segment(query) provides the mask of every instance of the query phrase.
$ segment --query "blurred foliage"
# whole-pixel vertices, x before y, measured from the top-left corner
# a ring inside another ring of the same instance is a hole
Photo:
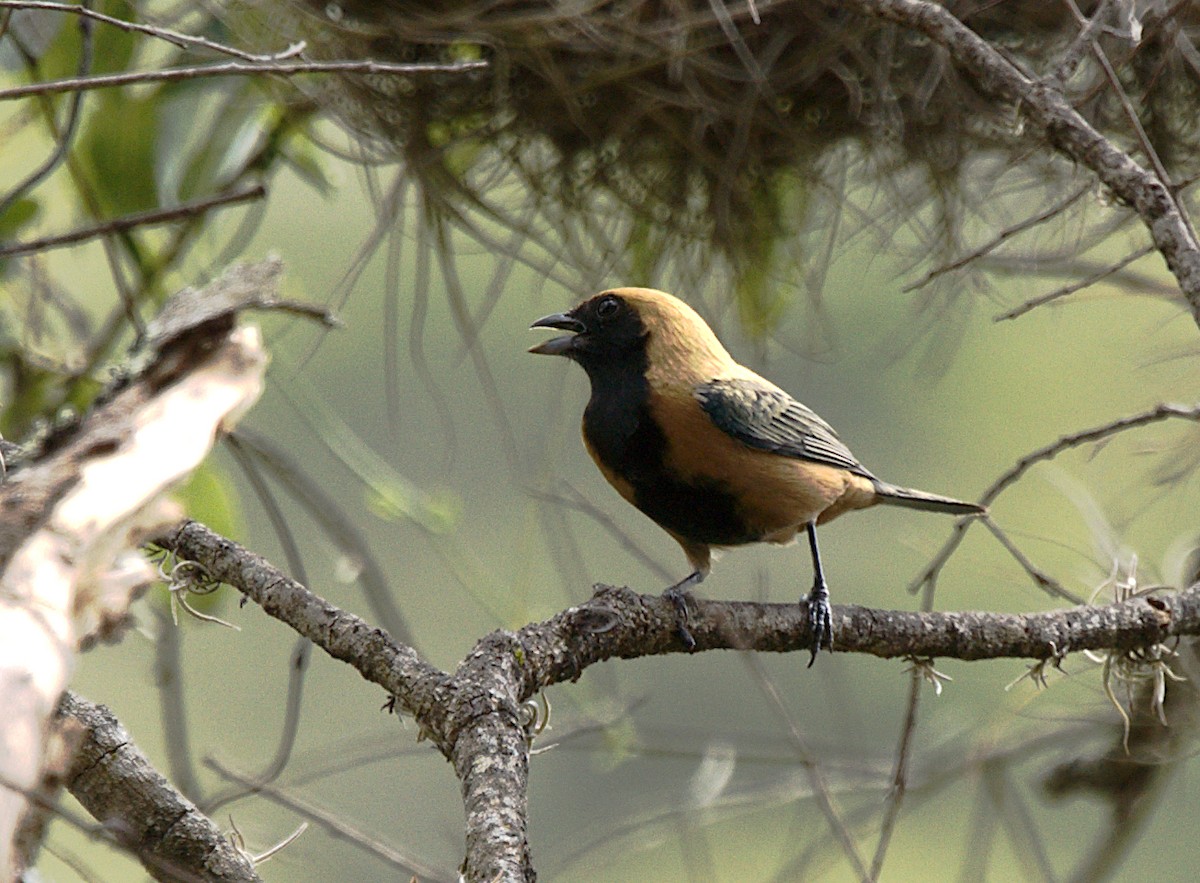
[[[190,517],[200,521],[225,536],[242,536],[245,531],[245,520],[240,508],[238,495],[232,490],[228,477],[215,464],[208,462],[193,472],[175,493]]]
[[[871,264],[881,254],[910,267],[956,258],[1009,226],[1061,201],[1056,224],[1025,251],[959,268],[917,298],[943,330],[966,324],[947,299],[977,292],[983,269],[1079,277],[1112,260],[1130,216],[1075,178],[1077,170],[1041,150],[1013,109],[989,107],[932,44],[898,28],[854,18],[836,3],[230,2],[216,14],[198,4],[96,2],[94,8],[228,41],[238,33],[259,53],[303,36],[309,57],[400,61],[487,59],[491,70],[470,74],[191,79],[0,104],[0,244],[73,230],[215,197],[287,172],[330,203],[274,192],[278,212],[269,247],[292,238],[289,266],[309,270],[311,290],[343,296],[361,334],[333,359],[291,381],[330,405],[328,414],[299,395],[297,427],[271,437],[287,459],[265,475],[312,512],[278,518],[296,533],[280,542],[333,597],[365,572],[370,620],[390,628],[387,610],[453,663],[485,631],[575,603],[593,578],[617,579],[631,568],[653,586],[666,566],[643,548],[627,512],[565,484],[530,500],[560,473],[586,483],[555,460],[562,449],[582,457],[561,393],[513,376],[514,341],[550,279],[554,298],[616,281],[676,287],[718,317],[729,309],[752,339],[771,338],[800,301],[819,312],[831,263],[849,253],[839,285],[858,343],[889,343],[897,298]],[[591,671],[562,693],[552,736],[563,750],[537,757],[535,846],[564,879],[807,877],[838,863],[805,772],[817,754],[859,831],[874,826],[891,786],[897,729],[905,716],[897,667],[837,657],[801,681],[787,659],[776,664],[801,713],[776,736],[778,693],[730,684],[728,659],[658,660]],[[1080,663],[1075,682],[1048,699],[1001,692],[1013,672],[955,667],[956,693],[924,707],[902,827],[887,870],[948,874],[1064,866],[1077,859],[1080,829],[1109,832],[1100,811],[1027,812],[1018,792],[1049,751],[1079,758],[1092,740],[1108,754],[1119,727]],[[202,279],[250,243],[262,212],[257,206],[103,234],[69,250],[0,258],[0,431],[10,439],[83,411],[108,381],[141,323],[177,287]],[[802,364],[794,376],[877,437],[876,450],[941,479],[986,485],[997,459],[1078,423],[1167,392],[1109,352],[1083,343],[1127,332],[1130,312],[1037,328],[1023,345],[1004,339],[936,392],[889,376],[886,385],[846,379],[882,368]],[[391,720],[379,722],[377,695],[333,667],[321,671],[308,762],[288,766],[289,786],[324,787],[321,798],[440,857],[447,879],[457,859],[461,814],[445,765],[423,745],[428,778],[380,788],[379,759],[405,763]],[[1101,45],[1170,172],[1184,180],[1200,172],[1195,3],[1111,3]],[[264,658],[292,679],[287,710],[299,717],[305,653],[290,634],[248,614],[246,637],[206,634],[187,674],[201,684],[193,725],[200,745],[249,757],[261,755],[277,724],[263,709]],[[210,62],[210,54],[43,11],[0,12],[4,84]],[[1066,5],[1019,1],[946,4],[1018,63],[1051,76],[1080,28]],[[903,603],[901,562],[922,557],[936,530],[870,536],[867,552],[830,538],[854,601]],[[214,464],[201,469],[179,493],[189,512],[216,528],[269,544],[267,505]],[[1087,544],[1067,526],[1085,519],[1024,485],[1001,517],[1016,513],[1064,572]],[[1072,99],[1104,131],[1133,144],[1119,96],[1090,56],[1066,73]],[[122,647],[102,686],[145,717],[135,736],[151,743],[159,731],[142,647]],[[1046,604],[1007,561],[972,552],[969,581],[987,583],[986,606]],[[343,841],[320,840],[289,868],[296,878],[345,878]],[[1194,431],[1177,435],[1171,486],[1184,486],[1196,457]],[[770,580],[731,561],[713,595]],[[384,277],[347,296],[376,247],[389,247]],[[1135,341],[1119,357],[1136,366],[1159,360],[1161,337]],[[972,841],[1004,826],[1017,854],[997,857]],[[929,844],[950,830],[968,840],[931,866]],[[1131,452],[1106,447],[1140,506]],[[358,138],[347,149],[317,122],[333,114]],[[1174,761],[1194,748],[1144,721]],[[1164,295],[1144,276],[1122,276],[1122,294]],[[375,741],[344,757],[354,727],[378,727]],[[794,560],[775,565],[779,591],[793,598]],[[253,817],[264,842],[293,822]],[[1094,359],[1068,374],[1072,344]],[[548,440],[561,423],[571,424],[570,447]],[[458,459],[447,423],[466,428]],[[461,494],[425,490],[444,475]],[[500,343],[482,336],[495,309]]]
[[[598,262],[584,276],[650,283],[674,263],[690,282],[719,271],[748,331],[759,336],[778,327],[782,293],[800,291],[817,300],[833,244],[866,228],[886,243],[905,227],[924,240],[925,257],[948,257],[960,249],[972,215],[998,218],[1001,204],[1029,211],[1074,174],[1072,165],[1032,149],[1016,108],[994,108],[925,36],[851,13],[835,0],[734,5],[651,0],[566,7],[507,0],[344,2],[246,2],[263,19],[257,34],[303,37],[316,56],[439,62],[478,55],[492,60],[493,72],[470,76],[340,77],[317,94],[318,100],[388,152],[398,152],[432,210],[453,217],[478,213],[536,238],[540,220],[576,241],[600,243]],[[1200,172],[1200,130],[1194,108],[1200,104],[1199,6],[1187,3],[1109,3],[1098,42],[1121,74],[1125,97],[1110,86],[1096,58],[1071,46],[1081,27],[1068,4],[956,0],[945,5],[1024,69],[1066,78],[1072,102],[1102,131],[1129,144],[1131,131],[1123,100],[1135,108],[1170,172],[1182,180]],[[535,221],[504,202],[515,183],[527,195]],[[858,207],[843,187],[851,169],[858,188],[879,191]],[[1099,2],[1081,2],[1083,16],[1097,12]]]
[[[130,215],[173,208],[186,200],[215,201],[270,177],[283,166],[301,170],[316,187],[324,182],[310,142],[293,137],[306,129],[312,113],[295,105],[265,102],[261,86],[251,77],[189,80],[92,91],[73,96],[37,96],[21,104],[6,103],[0,122],[8,136],[0,142],[0,165],[31,172],[44,161],[39,175],[12,174],[9,191],[0,193],[0,243],[27,242],[75,228],[96,227],[92,245],[77,246],[74,258],[108,270],[93,275],[87,291],[72,290],[61,278],[77,264],[53,259],[52,252],[0,259],[0,292],[11,316],[25,314],[22,329],[8,331],[11,342],[0,390],[6,405],[2,429],[10,438],[26,435],[38,419],[50,419],[66,404],[83,410],[103,383],[103,368],[120,360],[124,348],[135,342],[140,325],[184,278],[195,278],[194,247],[203,241],[207,259],[235,256],[252,229],[243,229],[223,243],[208,232],[206,210],[200,207],[168,227],[115,228],[109,225]],[[11,82],[37,82],[79,75],[92,76],[200,63],[196,52],[110,26],[47,10],[2,10],[0,52]],[[216,38],[229,37],[221,20],[210,12],[162,6],[159,20]],[[118,17],[128,12],[128,4],[112,0],[94,5],[98,12]]]
[[[117,216],[160,207],[156,184],[155,161],[160,102],[156,95],[134,98],[121,91],[107,90],[99,94],[95,112],[90,114],[79,140],[80,167],[86,186],[94,196],[98,210],[106,216]]]

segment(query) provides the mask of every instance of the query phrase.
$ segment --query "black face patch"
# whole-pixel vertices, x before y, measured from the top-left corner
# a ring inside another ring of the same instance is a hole
[[[637,372],[644,375],[646,366],[646,347],[647,331],[636,309],[621,296],[610,291],[595,296],[572,310],[570,315],[581,323],[584,328],[574,337],[571,356],[578,361],[595,381],[597,373],[604,374]]]

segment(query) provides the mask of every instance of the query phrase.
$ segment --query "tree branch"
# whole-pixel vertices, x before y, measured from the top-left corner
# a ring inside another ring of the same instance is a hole
[[[1136,249],[1118,260],[1102,268],[1090,275],[1050,292],[1031,298],[996,316],[995,321],[1013,320],[1022,316],[1039,307],[1085,289],[1119,272],[1154,251],[1154,245],[1146,245]]]
[[[168,493],[205,458],[215,438],[255,401],[262,387],[267,360],[257,328],[236,325],[237,291],[270,303],[280,272],[278,262],[266,261],[258,265],[235,267],[203,289],[182,291],[167,301],[149,341],[77,421],[65,421],[40,439],[0,488],[0,709],[0,778],[17,788],[0,788],[0,878],[18,877],[32,859],[41,840],[24,838],[25,793],[44,780],[51,759],[45,734],[73,666],[76,649],[119,635],[130,623],[128,607],[156,576],[139,551],[145,539],[177,521],[180,512]],[[220,294],[220,305],[207,305],[207,298]]]
[[[1104,424],[1062,436],[1053,442],[1026,454],[994,481],[979,499],[980,504],[990,507],[1005,490],[1013,485],[1030,469],[1039,463],[1051,460],[1060,454],[1086,444],[1099,442],[1127,431],[1171,419],[1181,419],[1194,422],[1200,421],[1200,405],[1187,406],[1169,403],[1160,403],[1150,409],[1110,421]],[[908,592],[915,594],[924,586],[931,588],[942,569],[964,539],[967,529],[979,519],[960,519],[953,528],[951,535],[922,571],[908,586]]]
[[[395,641],[383,630],[372,626],[358,616],[341,610],[318,596],[255,553],[196,522],[186,522],[156,539],[155,543],[174,552],[182,559],[197,562],[215,579],[232,586],[262,607],[266,613],[290,626],[334,658],[349,664],[365,679],[382,687],[421,720],[418,711],[437,704],[439,688],[449,681],[449,675],[420,659],[415,649]]]
[[[13,242],[0,245],[0,259],[34,253],[76,244],[90,239],[130,230],[142,226],[149,226],[193,218],[212,209],[260,199],[266,196],[266,188],[259,183],[243,189],[199,199],[171,207],[134,213],[68,232],[34,240]]]
[[[1144,168],[1104,136],[1070,105],[1057,79],[1036,80],[1023,73],[1012,62],[943,7],[924,0],[851,0],[845,5],[867,15],[889,21],[920,32],[947,50],[959,66],[971,74],[979,90],[992,98],[1018,106],[1026,116],[1045,133],[1046,142],[1072,160],[1092,170],[1116,197],[1137,211],[1191,306],[1194,320],[1200,325],[1200,249],[1195,234],[1166,181]]]
[[[383,687],[418,721],[421,730],[455,766],[467,812],[467,877],[472,880],[534,878],[525,829],[529,736],[519,706],[549,685],[576,680],[588,666],[607,660],[685,652],[677,633],[674,604],[658,595],[640,595],[627,588],[600,587],[590,601],[514,632],[497,631],[481,640],[452,676],[441,671],[360,618],[331,605],[257,555],[195,522],[185,522],[158,539],[158,544],[202,565],[212,577],[231,585],[334,657],[352,665],[364,678]],[[968,660],[1011,658],[1053,659],[1082,649],[1130,651],[1185,634],[1200,634],[1200,586],[1175,595],[1144,597],[1100,607],[1085,606],[1028,615],[979,612],[927,613],[837,605],[833,609],[835,651],[889,657],[947,657]],[[695,599],[691,627],[697,651],[727,649],[787,652],[809,650],[809,632],[804,605]]]
[[[259,54],[246,52],[233,46],[216,42],[202,36],[183,33],[166,28],[113,17],[86,7],[47,0],[0,0],[0,9],[15,10],[39,10],[74,15],[106,24],[131,33],[139,33],[162,40],[184,49],[204,49],[250,62],[274,62],[293,57],[306,48],[303,43],[293,44],[277,53]]]
[[[77,722],[85,731],[66,777],[67,788],[93,817],[102,822],[118,841],[134,852],[152,876],[163,881],[193,880],[231,883],[261,880],[248,858],[231,844],[214,823],[173,787],[137,748],[131,736],[108,709],[68,691],[62,696],[57,713],[59,724],[68,719]]]
[[[488,68],[489,62],[483,61],[395,63],[366,60],[328,61],[279,61],[250,63],[235,61],[196,66],[67,78],[0,89],[0,102],[37,95],[48,95],[147,83],[176,81],[240,75],[294,75],[324,73],[347,73],[409,75],[436,73],[462,73]]]

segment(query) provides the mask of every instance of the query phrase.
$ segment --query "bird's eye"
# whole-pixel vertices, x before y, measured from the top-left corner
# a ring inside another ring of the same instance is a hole
[[[607,319],[613,317],[618,312],[620,304],[616,297],[609,296],[601,299],[598,304],[596,310],[597,316],[602,319]]]

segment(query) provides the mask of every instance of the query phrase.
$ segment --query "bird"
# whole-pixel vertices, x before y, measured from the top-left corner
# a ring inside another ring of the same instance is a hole
[[[815,529],[847,512],[882,504],[961,516],[985,514],[981,505],[883,482],[863,466],[828,423],[790,394],[735,360],[702,317],[683,300],[660,290],[630,287],[609,289],[586,299],[570,310],[538,318],[530,327],[568,332],[530,347],[530,353],[565,357],[583,367],[590,381],[590,398],[583,411],[582,434],[586,449],[609,484],[626,500],[663,528],[681,547],[692,571],[662,593],[676,606],[678,634],[689,649],[695,646],[688,625],[689,590],[702,582],[711,570],[714,550],[762,542],[787,544],[806,531],[814,578],[805,602],[813,665],[820,649],[833,649],[832,611]]]

